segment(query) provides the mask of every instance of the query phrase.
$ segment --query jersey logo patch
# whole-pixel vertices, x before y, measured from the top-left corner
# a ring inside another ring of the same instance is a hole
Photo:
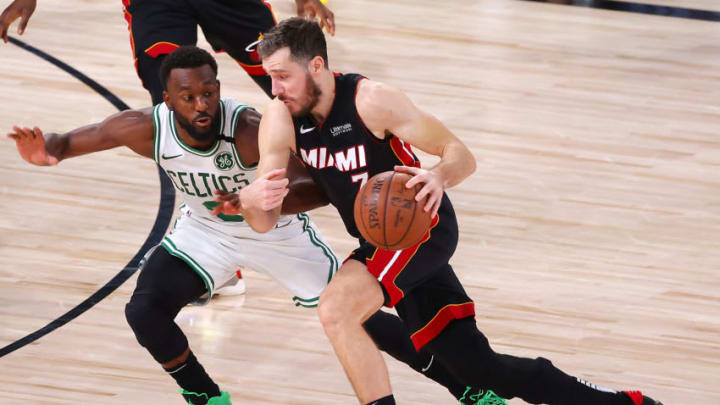
[[[344,133],[351,132],[352,130],[352,126],[349,122],[345,124],[333,127],[330,130],[331,135],[334,137],[340,135]]]
[[[183,156],[183,154],[180,154],[171,156],[167,156],[164,154],[161,155],[162,159],[167,160],[168,160]]]
[[[217,168],[221,170],[229,170],[234,166],[234,162],[230,153],[228,152],[222,152],[215,157],[214,161]]]
[[[313,131],[315,128],[316,127],[304,128],[303,124],[302,126],[301,124],[300,130],[299,130],[301,134],[304,134]]]

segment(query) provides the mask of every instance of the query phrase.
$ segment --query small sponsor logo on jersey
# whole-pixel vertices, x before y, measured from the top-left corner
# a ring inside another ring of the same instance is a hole
[[[302,124],[300,128],[300,133],[303,134],[313,131],[315,128],[316,127],[304,128],[304,127]]]
[[[351,132],[352,130],[352,126],[349,122],[345,124],[333,127],[329,130],[332,136],[336,136],[340,135],[344,133]]]
[[[162,154],[162,159],[167,160],[168,160],[176,158],[183,156],[183,154],[174,155],[170,156],[166,156],[165,154]]]
[[[215,157],[215,164],[218,169],[223,170],[227,170],[231,169],[234,165],[234,160],[233,162],[232,155],[228,152],[222,152]]]

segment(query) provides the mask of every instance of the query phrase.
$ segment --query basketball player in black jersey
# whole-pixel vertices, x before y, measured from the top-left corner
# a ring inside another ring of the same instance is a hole
[[[270,80],[260,64],[255,47],[261,34],[276,24],[269,2],[262,0],[122,0],[123,10],[130,34],[130,41],[135,67],[144,87],[149,91],[154,105],[162,102],[163,83],[160,78],[159,69],[164,58],[172,51],[183,45],[195,45],[197,41],[197,26],[201,28],[206,38],[216,52],[223,51],[230,55],[267,94],[271,97]],[[9,26],[20,17],[17,33],[23,34],[28,22],[36,7],[37,0],[14,0],[0,15],[0,35],[6,43]],[[333,13],[318,0],[295,0],[298,15],[318,19],[320,23],[329,33],[334,34],[335,26]]]
[[[475,170],[475,160],[467,147],[433,116],[419,109],[401,91],[358,75],[338,75],[329,70],[325,38],[318,24],[293,17],[282,22],[265,34],[258,48],[265,69],[272,79],[274,99],[267,108],[260,125],[260,158],[258,179],[239,193],[246,220],[258,231],[265,232],[275,225],[283,198],[288,192],[284,173],[290,153],[294,152],[302,158],[314,180],[320,185],[339,212],[349,233],[359,238],[353,215],[353,201],[362,183],[375,174],[392,169],[413,175],[406,186],[423,185],[417,196],[418,200],[429,197],[425,210],[433,214],[432,230],[422,243],[401,251],[386,251],[373,247],[360,237],[358,247],[345,262],[320,299],[319,314],[326,332],[361,402],[376,404],[394,404],[386,368],[375,345],[362,327],[363,322],[383,305],[395,308],[409,329],[416,349],[426,348],[466,384],[488,387],[504,398],[518,397],[533,404],[580,405],[660,405],[637,391],[621,392],[600,388],[564,373],[545,358],[521,358],[494,352],[474,321],[474,304],[466,294],[448,262],[456,247],[458,231],[453,208],[444,190],[459,183]],[[429,169],[421,169],[410,145],[440,157],[440,163]]]

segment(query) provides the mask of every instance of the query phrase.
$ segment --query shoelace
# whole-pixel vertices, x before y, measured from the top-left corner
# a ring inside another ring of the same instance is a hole
[[[470,395],[470,399],[474,405],[507,405],[507,402],[502,398],[498,396],[491,390],[484,391],[480,390],[477,394]]]

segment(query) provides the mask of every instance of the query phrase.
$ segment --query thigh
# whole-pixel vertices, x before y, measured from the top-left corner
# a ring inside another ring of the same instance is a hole
[[[338,258],[324,239],[316,227],[309,219],[306,214],[300,214],[301,221],[280,229],[270,232],[284,232],[289,236],[283,239],[270,241],[246,241],[237,244],[236,252],[245,252],[236,257],[236,265],[248,266],[253,269],[267,274],[293,294],[292,299],[296,306],[311,307],[317,306],[320,295],[338,270],[339,264]]]
[[[336,316],[349,317],[357,317],[357,321],[364,322],[379,310],[383,303],[383,295],[382,290],[376,279],[368,272],[365,264],[353,259],[344,261],[338,272],[322,294],[320,301],[321,311],[332,313]]]
[[[410,291],[396,306],[398,314],[404,321],[411,335],[411,339],[418,350],[437,336],[452,320],[469,318],[474,320],[475,310],[474,303],[465,291],[450,265],[448,264],[435,273],[433,277]]]
[[[153,104],[161,101],[160,95],[163,88],[159,75],[159,69],[163,57],[183,45],[194,45],[197,41],[197,22],[192,10],[184,0],[134,0],[125,7],[125,15],[130,27],[131,43],[137,72],[145,88],[149,90],[153,97]]]
[[[169,253],[184,262],[202,279],[208,293],[208,298],[212,296],[216,288],[223,285],[235,276],[237,268],[232,261],[233,248],[228,247],[232,244],[219,233],[213,231],[206,225],[187,215],[183,214],[178,219],[174,225],[173,229],[163,240],[161,244]]]
[[[200,297],[206,290],[202,280],[185,262],[169,254],[165,249],[158,245],[149,252],[144,260],[131,301],[140,300],[146,302],[151,302],[166,310],[172,317],[184,306]]]
[[[247,70],[260,65],[260,59],[255,50],[255,46],[263,33],[277,24],[269,4],[261,0],[204,0],[195,3],[200,25],[204,35],[215,51],[225,51]]]

